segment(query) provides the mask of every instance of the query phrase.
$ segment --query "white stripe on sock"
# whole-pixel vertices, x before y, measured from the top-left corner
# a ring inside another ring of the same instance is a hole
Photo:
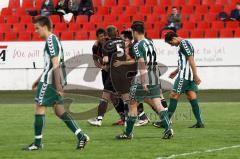
[[[82,130],[81,129],[77,129],[75,132],[75,135],[78,135]]]
[[[37,135],[39,136],[35,136],[35,139],[41,139],[42,137],[42,135]]]

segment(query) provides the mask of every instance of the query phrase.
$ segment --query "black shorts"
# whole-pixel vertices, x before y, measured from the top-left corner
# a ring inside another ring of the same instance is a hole
[[[104,91],[112,92],[116,92],[115,91],[113,87],[112,82],[110,75],[110,73],[103,70],[102,71],[102,80],[104,88]]]

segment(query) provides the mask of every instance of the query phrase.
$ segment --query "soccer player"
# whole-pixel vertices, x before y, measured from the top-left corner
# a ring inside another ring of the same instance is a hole
[[[173,79],[176,75],[177,77],[174,83],[173,89],[170,95],[170,102],[168,110],[169,116],[169,118],[171,118],[175,111],[177,106],[178,100],[181,95],[181,94],[185,93],[192,107],[192,110],[195,117],[197,121],[198,122],[189,128],[204,128],[203,120],[202,119],[197,96],[198,86],[201,82],[201,80],[198,75],[196,65],[194,59],[194,49],[192,44],[187,40],[183,39],[173,32],[168,32],[165,36],[165,42],[173,46],[179,47],[178,56],[178,67],[176,70],[171,73],[169,77]]]
[[[42,147],[42,132],[45,122],[45,115],[47,107],[52,107],[57,117],[63,120],[67,126],[76,136],[78,140],[77,146],[76,148],[82,150],[85,146],[89,138],[78,126],[76,122],[72,118],[69,113],[64,110],[63,102],[63,98],[64,92],[63,88],[66,84],[66,76],[64,60],[64,55],[61,43],[55,35],[51,32],[52,28],[52,24],[48,17],[43,16],[39,16],[34,19],[34,26],[36,31],[40,37],[46,40],[44,51],[44,71],[37,80],[33,83],[32,88],[34,91],[37,87],[37,93],[35,99],[36,103],[35,112],[35,123],[34,121],[35,138],[34,142],[24,149],[28,151],[40,150]]]
[[[130,98],[131,100],[129,110],[129,115],[127,121],[127,125],[124,133],[115,137],[120,140],[125,139],[133,139],[133,129],[137,116],[137,107],[139,102],[144,101],[155,108],[157,111],[161,120],[163,121],[165,129],[162,139],[170,139],[173,135],[173,131],[170,125],[167,110],[162,106],[160,98],[159,77],[159,73],[156,60],[156,50],[152,41],[146,39],[144,35],[145,33],[144,23],[134,22],[131,27],[133,32],[134,38],[137,42],[134,46],[133,49],[134,54],[138,63],[138,68],[137,75],[130,89]]]
[[[113,92],[115,92],[113,88],[111,83],[111,79],[109,69],[109,65],[103,63],[103,45],[108,39],[105,29],[99,28],[96,32],[97,41],[95,43],[92,48],[93,55],[93,59],[96,67],[100,68],[102,73],[102,80],[104,87],[103,94],[102,92],[102,97],[98,106],[98,115],[96,118],[88,120],[88,123],[94,126],[100,126],[102,125],[102,121],[106,112],[108,105],[109,100],[111,101],[114,106],[120,117],[120,120],[119,120],[115,123],[112,125],[124,125],[125,116],[124,113],[124,105],[123,101],[119,98],[116,97]]]

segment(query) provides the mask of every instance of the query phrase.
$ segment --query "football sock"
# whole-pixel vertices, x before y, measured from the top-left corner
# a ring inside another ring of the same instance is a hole
[[[164,98],[163,100],[162,98],[161,103],[164,108],[167,108],[168,107],[167,102]]]
[[[165,129],[167,130],[171,128],[170,125],[170,123],[167,110],[162,110],[164,111],[160,111],[159,114],[160,119],[162,122]]]
[[[148,119],[147,116],[144,111],[143,103],[140,103],[137,108],[138,114],[138,119],[140,120],[144,120]]]
[[[171,98],[170,99],[170,103],[168,109],[168,116],[170,120],[175,111],[177,106],[178,100]]]
[[[96,119],[101,120],[102,120],[103,117],[106,112],[108,104],[108,101],[104,99],[100,99],[100,102],[98,108],[98,118]]]
[[[200,108],[199,107],[198,100],[196,99],[192,99],[194,100],[190,100],[190,105],[191,103],[193,113],[197,121],[197,123],[202,123],[201,114]]]
[[[129,109],[128,101],[125,101],[124,104],[124,117],[125,119],[123,120],[127,121],[127,120]]]
[[[132,134],[135,122],[137,118],[136,116],[128,116],[126,123],[127,123],[125,134],[126,132],[126,135],[130,136],[128,135]]]
[[[84,134],[78,126],[77,124],[72,118],[69,113],[65,112],[66,113],[63,113],[61,117],[60,117],[71,131],[76,135],[78,139],[81,139],[82,138]]]
[[[35,133],[35,138],[34,143],[36,146],[40,146],[42,138],[42,130],[44,126],[45,122],[45,115],[36,114],[35,117],[34,127]]]

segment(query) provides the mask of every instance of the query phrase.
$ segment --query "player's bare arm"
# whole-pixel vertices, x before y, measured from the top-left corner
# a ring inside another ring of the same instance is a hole
[[[53,65],[54,77],[55,84],[56,88],[56,90],[59,94],[61,96],[65,95],[64,94],[64,93],[61,83],[60,72],[60,68],[58,60],[58,57],[53,57],[51,60]]]
[[[139,58],[138,62],[140,73],[141,83],[145,91],[148,91],[147,83],[145,75],[146,76],[147,75],[147,71],[146,66],[144,60],[144,58]]]
[[[173,79],[173,77],[174,79],[176,75],[177,75],[179,71],[178,67],[176,70],[171,73],[170,72],[169,78]]]
[[[36,90],[38,84],[42,75],[42,73],[32,85],[32,90]]]
[[[201,79],[199,77],[197,73],[197,69],[196,64],[194,60],[194,57],[193,56],[189,56],[188,59],[190,66],[193,72],[193,76],[194,80],[198,86],[201,82]]]

